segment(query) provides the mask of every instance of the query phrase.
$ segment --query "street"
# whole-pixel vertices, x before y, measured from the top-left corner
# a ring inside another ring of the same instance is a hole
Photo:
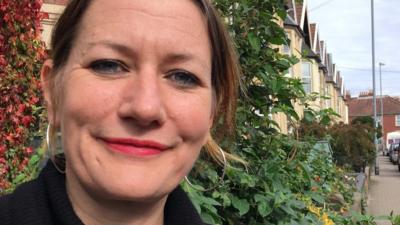
[[[380,154],[379,158],[380,168],[380,175],[376,176],[372,171],[369,187],[368,203],[367,212],[369,214],[375,216],[389,215],[392,210],[394,211],[394,215],[400,214],[400,173],[398,169],[397,165],[393,165],[389,160],[389,158]],[[377,220],[377,225],[389,225],[392,224],[388,221]]]

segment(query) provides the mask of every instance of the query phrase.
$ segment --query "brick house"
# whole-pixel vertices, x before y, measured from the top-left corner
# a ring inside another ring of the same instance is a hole
[[[385,95],[386,96],[382,96],[383,110],[383,123],[382,125],[381,106],[381,96],[376,96],[377,118],[378,122],[383,126],[383,132],[384,144],[386,141],[387,133],[396,131],[400,131],[400,101],[398,98]],[[371,92],[367,92],[365,93],[361,93],[359,97],[355,98],[348,99],[349,115],[349,120],[351,121],[358,117],[365,116],[369,116],[373,117],[373,97]]]

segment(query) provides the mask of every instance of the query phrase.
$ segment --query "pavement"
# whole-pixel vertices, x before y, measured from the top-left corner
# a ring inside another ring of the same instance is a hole
[[[395,215],[400,215],[400,173],[397,165],[393,165],[389,160],[389,158],[380,154],[378,158],[379,162],[379,167],[380,175],[374,175],[374,172],[371,172],[371,178],[369,184],[369,189],[367,207],[367,214],[375,216],[390,215],[390,212],[393,211]],[[382,220],[377,220],[377,225],[392,225],[387,219],[386,221]]]

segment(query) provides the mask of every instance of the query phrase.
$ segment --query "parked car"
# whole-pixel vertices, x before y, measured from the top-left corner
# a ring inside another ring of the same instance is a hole
[[[389,156],[389,149],[390,145],[394,144],[395,143],[399,143],[400,141],[400,131],[394,131],[396,132],[391,132],[387,133],[386,144],[387,149],[388,147],[387,151],[383,152],[388,156]]]
[[[392,156],[392,163],[394,164],[398,164],[399,153],[399,149],[398,147],[394,149]]]
[[[398,168],[399,173],[400,171],[400,157],[398,156],[397,164]]]
[[[395,144],[391,144],[389,148],[389,157],[390,161],[394,164],[397,164],[398,162],[399,143],[393,143]]]
[[[390,155],[392,151],[395,144],[393,143],[392,143],[388,145],[387,154],[387,155],[389,158],[390,161]]]

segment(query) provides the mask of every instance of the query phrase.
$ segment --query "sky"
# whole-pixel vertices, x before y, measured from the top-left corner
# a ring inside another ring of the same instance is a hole
[[[344,78],[345,88],[354,96],[358,96],[359,92],[367,91],[372,88],[372,54],[371,21],[371,0],[308,0],[308,14],[310,23],[318,23],[320,39],[326,41],[328,52],[332,53],[333,59]],[[379,62],[386,64],[381,67],[382,75],[382,95],[400,96],[400,0],[374,0],[375,36],[376,88],[377,95],[380,95]]]

